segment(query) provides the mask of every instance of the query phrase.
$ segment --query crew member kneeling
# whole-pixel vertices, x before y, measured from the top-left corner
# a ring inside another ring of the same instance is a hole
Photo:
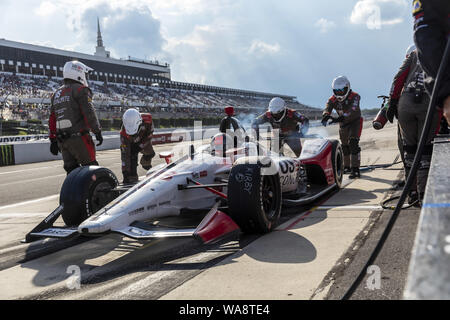
[[[93,132],[98,142],[97,146],[101,145],[103,141],[100,125],[92,103],[92,93],[88,86],[86,74],[93,70],[79,61],[70,61],[65,64],[63,71],[64,85],[57,89],[51,98],[51,105],[49,123],[49,136],[51,143],[50,150],[52,154],[57,155],[60,150],[63,158],[65,172],[68,174],[73,170],[80,166],[93,165],[97,165],[95,145],[89,132]]]
[[[123,125],[120,132],[121,144],[121,155],[123,179],[123,183],[136,183],[138,179],[137,169],[138,153],[142,152],[140,163],[145,170],[148,170],[152,167],[151,162],[155,154],[152,144],[152,139],[154,128],[151,114],[147,113],[140,113],[135,109],[128,109],[124,114],[122,119]]]

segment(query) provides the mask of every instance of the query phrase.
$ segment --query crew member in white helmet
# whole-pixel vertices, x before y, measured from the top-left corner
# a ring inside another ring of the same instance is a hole
[[[362,130],[363,120],[361,116],[360,103],[360,95],[352,90],[348,79],[344,76],[337,76],[332,83],[333,94],[328,100],[322,116],[322,123],[325,127],[329,119],[333,119],[332,122],[337,122],[340,126],[339,133],[344,155],[344,173],[350,173],[349,179],[360,178],[360,152],[359,141]],[[337,112],[338,116],[337,118],[330,117],[333,109]]]
[[[281,149],[283,143],[287,143],[298,158],[300,156],[302,148],[300,139],[307,131],[309,127],[309,119],[293,109],[287,107],[285,102],[282,98],[276,97],[270,101],[268,109],[265,113],[259,116],[253,121],[252,126],[257,132],[259,135],[259,125],[269,122],[273,129],[279,129],[279,148]],[[300,129],[299,123],[302,125]]]
[[[140,113],[137,109],[131,108],[124,113],[122,120],[123,124],[120,132],[121,144],[120,148],[121,152],[123,183],[136,183],[138,180],[137,168],[139,151],[143,154],[141,158],[140,163],[145,170],[148,170],[152,167],[151,162],[155,154],[152,144],[152,138],[154,130],[152,119],[152,115],[149,113]]]
[[[89,131],[93,132],[98,142],[97,146],[102,144],[103,139],[99,122],[92,103],[92,91],[88,88],[87,75],[93,69],[78,61],[71,61],[64,64],[63,72],[64,84],[54,92],[51,98],[51,103],[49,123],[50,152],[55,155],[61,152],[64,164],[64,168],[68,175],[73,170],[80,166],[93,165],[97,165],[95,146]]]

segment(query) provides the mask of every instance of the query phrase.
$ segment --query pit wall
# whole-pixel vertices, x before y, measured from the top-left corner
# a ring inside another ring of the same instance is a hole
[[[6,166],[47,161],[63,159],[60,153],[56,156],[50,153],[50,142],[47,135],[31,135],[29,136],[22,136],[0,137],[0,166]],[[210,128],[208,129],[190,129],[155,132],[152,141],[153,145],[173,143],[190,140],[193,141],[208,138],[219,130]],[[105,132],[103,135],[104,140],[102,144],[96,148],[97,151],[119,149],[120,147],[120,140],[118,132]],[[96,142],[94,137],[94,144]]]

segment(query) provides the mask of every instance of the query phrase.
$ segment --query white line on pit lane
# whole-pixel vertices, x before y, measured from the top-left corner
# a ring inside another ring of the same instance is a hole
[[[377,205],[357,206],[359,205],[339,205],[337,206],[320,206],[315,209],[318,210],[329,210],[331,209],[341,211],[359,211],[370,210],[368,211],[375,210],[380,210],[384,209],[381,206]]]
[[[45,179],[55,178],[63,176],[66,176],[66,173],[62,174],[56,175],[52,175],[38,178],[24,180],[20,180],[8,183],[2,184],[2,186],[5,186],[17,184],[24,184],[30,182],[37,181]]]
[[[48,196],[31,200],[26,201],[8,205],[2,206],[1,205],[0,210],[2,210],[20,206],[22,205],[26,205],[36,203],[43,201],[51,200],[55,199],[59,197],[59,194],[55,194],[55,195]],[[139,176],[139,179],[146,177],[144,174],[143,176]],[[2,215],[1,212],[0,215]]]
[[[20,206],[22,205],[26,205],[36,203],[43,201],[51,200],[55,199],[59,197],[59,194],[55,194],[55,195],[48,196],[41,198],[30,200],[13,204],[2,206],[1,205],[0,210],[7,209]]]
[[[36,213],[0,213],[0,219],[17,218],[24,218],[41,217],[45,217],[49,215],[51,213],[47,212],[40,212]]]
[[[35,168],[25,169],[18,170],[5,172],[0,172],[0,175],[6,174],[17,173],[22,173],[26,171],[33,171],[45,169],[58,167],[62,167],[59,165],[57,166],[48,166]]]

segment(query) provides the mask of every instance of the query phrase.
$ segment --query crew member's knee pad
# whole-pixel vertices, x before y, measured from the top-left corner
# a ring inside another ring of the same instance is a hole
[[[422,155],[418,170],[428,170],[430,168],[431,164],[431,155]]]
[[[349,145],[350,153],[353,154],[359,154],[361,150],[359,146],[359,139],[357,138],[350,138],[349,141]]]

